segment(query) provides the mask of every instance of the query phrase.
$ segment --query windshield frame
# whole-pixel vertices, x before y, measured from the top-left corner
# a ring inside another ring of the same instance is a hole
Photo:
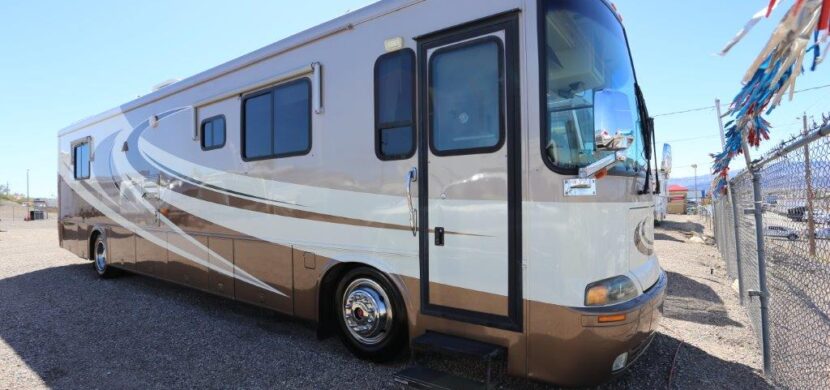
[[[559,174],[572,176],[579,174],[579,167],[564,167],[557,164],[550,158],[547,148],[549,111],[547,95],[548,85],[546,39],[546,3],[554,0],[537,0],[537,21],[536,25],[537,33],[539,84],[539,104],[540,108],[539,119],[540,138],[539,142],[541,158],[549,169]],[[634,80],[634,86],[639,85],[636,69],[631,52],[627,31],[616,9],[606,0],[597,0],[605,6],[619,24],[622,31]],[[634,171],[623,168],[618,165],[609,170],[609,175],[618,176],[645,177],[647,168],[652,163],[648,160]],[[642,149],[637,152],[645,155],[645,149],[650,147],[643,136],[643,132],[647,130],[647,118],[640,118],[639,128],[635,130],[642,141]],[[637,112],[641,113],[644,102],[637,98]]]

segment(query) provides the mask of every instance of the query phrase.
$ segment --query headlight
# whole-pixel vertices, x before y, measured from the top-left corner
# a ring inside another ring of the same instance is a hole
[[[585,301],[585,306],[601,306],[614,304],[630,300],[636,297],[638,293],[637,289],[633,281],[629,278],[625,276],[618,276],[589,284],[586,288]]]

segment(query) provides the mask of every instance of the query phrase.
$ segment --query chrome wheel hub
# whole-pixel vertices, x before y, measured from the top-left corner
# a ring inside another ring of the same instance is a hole
[[[95,247],[95,265],[98,272],[102,273],[105,271],[107,264],[106,253],[107,253],[106,249],[106,245],[102,241],[98,241]]]
[[[359,278],[352,282],[345,290],[342,304],[344,321],[349,332],[356,340],[367,345],[375,345],[385,340],[388,335],[393,323],[393,314],[388,295],[380,285],[371,279]]]

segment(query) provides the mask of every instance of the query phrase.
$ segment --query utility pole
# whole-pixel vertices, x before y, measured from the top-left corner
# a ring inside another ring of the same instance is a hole
[[[715,99],[715,104],[718,122],[719,126],[721,142],[722,146],[722,150],[725,149],[725,132],[723,124],[721,108],[721,103],[719,99]]]
[[[692,164],[691,166],[694,170],[694,191],[695,195],[694,199],[697,204],[699,194],[697,186],[697,171],[698,165],[696,164]]]
[[[807,235],[809,244],[809,252],[811,256],[816,256],[815,227],[815,222],[813,200],[814,196],[813,189],[810,154],[809,144],[805,144],[804,147],[805,169],[805,176],[807,192],[806,196],[807,208],[807,225],[808,231]],[[805,138],[809,132],[806,111],[803,116],[803,132],[802,134]]]

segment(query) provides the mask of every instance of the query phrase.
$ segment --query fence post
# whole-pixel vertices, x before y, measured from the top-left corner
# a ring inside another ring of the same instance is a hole
[[[807,192],[807,213],[808,231],[807,236],[809,249],[809,253],[812,257],[816,255],[816,232],[815,223],[814,196],[811,167],[810,152],[810,143],[805,143],[804,147],[805,169],[805,177]],[[804,117],[804,136],[807,136],[807,122],[806,115]]]
[[[765,375],[771,374],[771,358],[769,336],[768,307],[768,293],[766,282],[765,245],[763,231],[763,215],[761,189],[761,175],[760,170],[752,165],[749,169],[752,176],[754,208],[756,231],[759,291],[748,291],[749,297],[756,296],[760,299],[761,326],[762,340],[762,346],[764,369]]]
[[[742,250],[740,240],[740,232],[739,230],[740,224],[737,201],[737,197],[734,188],[732,188],[732,183],[729,183],[729,190],[732,206],[733,218],[735,241],[736,262],[737,268],[739,288],[739,294],[740,304],[744,305],[744,281],[742,269]]]

